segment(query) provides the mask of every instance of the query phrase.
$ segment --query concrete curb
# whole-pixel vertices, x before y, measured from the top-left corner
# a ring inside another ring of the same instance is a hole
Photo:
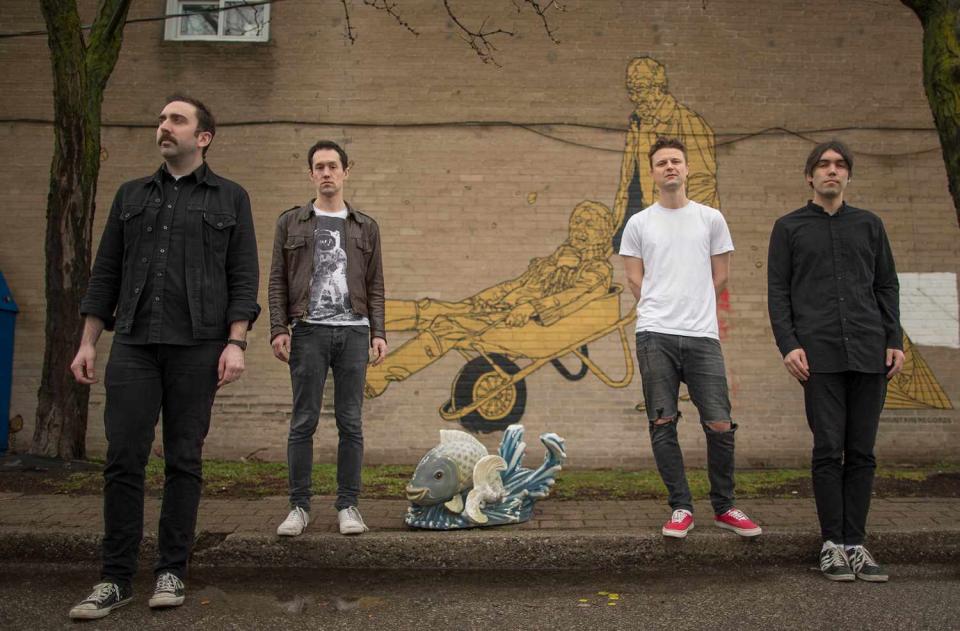
[[[581,531],[522,532],[502,530],[478,530],[453,532],[372,532],[356,538],[327,533],[312,533],[288,540],[260,534],[199,534],[192,561],[195,566],[278,568],[356,569],[545,570],[628,570],[670,565],[692,566],[722,562],[742,566],[801,562],[815,564],[820,542],[815,532],[777,531],[749,540],[724,532],[694,532],[685,540],[666,539],[657,533],[616,532],[588,533]],[[16,529],[0,528],[0,558],[8,561],[97,565],[100,536],[91,533],[61,532],[26,533]],[[941,531],[906,532],[890,530],[870,535],[870,549],[883,563],[960,562],[960,530],[950,529]],[[146,561],[155,557],[156,538],[145,536],[140,557]]]

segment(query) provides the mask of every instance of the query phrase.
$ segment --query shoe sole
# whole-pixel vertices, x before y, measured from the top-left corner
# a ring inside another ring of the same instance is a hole
[[[148,603],[149,607],[154,609],[159,608],[168,608],[182,605],[185,599],[185,596],[156,596],[151,598]]]
[[[856,577],[859,581],[860,580],[867,582],[886,582],[890,579],[888,575],[879,576],[873,575],[863,575],[857,574]]]
[[[369,528],[351,528],[347,529],[341,528],[340,530],[340,534],[350,536],[355,535],[359,535],[369,530]]]
[[[277,531],[277,535],[283,537],[293,537],[301,535],[304,532],[305,528],[298,532],[282,531],[279,528]]]
[[[853,574],[847,575],[835,575],[823,574],[826,578],[832,581],[839,582],[851,582],[855,581],[855,577]]]
[[[663,527],[661,533],[662,531],[663,536],[682,539],[686,537],[689,531],[694,530],[694,526],[692,523],[688,528],[682,531],[673,530],[669,530]]]
[[[79,610],[77,611],[71,610],[69,614],[69,618],[76,620],[90,620],[99,619],[107,616],[114,610],[125,605],[130,603],[132,601],[132,597],[122,600],[108,608],[104,608],[96,610]]]
[[[714,523],[720,528],[732,531],[743,537],[755,537],[762,534],[762,528],[758,527],[751,529],[738,528],[720,521]]]

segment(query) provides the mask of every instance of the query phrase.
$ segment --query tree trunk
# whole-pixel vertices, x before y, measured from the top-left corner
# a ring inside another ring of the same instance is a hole
[[[923,27],[923,67],[925,91],[939,135],[943,158],[948,178],[948,184],[960,226],[960,0],[901,0],[904,4],[916,13]]]
[[[131,0],[102,0],[91,32],[89,45],[85,43],[75,0],[40,0],[48,32],[54,85],[55,145],[51,168],[47,209],[45,290],[47,303],[45,331],[46,341],[32,453],[67,459],[84,458],[89,388],[76,383],[68,369],[79,342],[83,325],[78,309],[89,279],[96,187],[100,164],[100,118],[103,93],[119,54],[123,28]]]

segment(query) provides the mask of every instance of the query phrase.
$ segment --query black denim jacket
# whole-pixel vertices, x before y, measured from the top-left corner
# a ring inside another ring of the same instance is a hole
[[[230,322],[247,320],[252,325],[261,311],[257,301],[259,273],[256,239],[248,193],[239,185],[216,175],[208,167],[188,202],[186,224],[185,280],[193,334],[196,339],[225,339]],[[81,313],[103,319],[106,329],[124,333],[130,332],[148,267],[143,261],[150,258],[156,233],[153,227],[163,201],[161,170],[150,176],[130,181],[120,187],[114,199],[100,243],[85,297],[81,303]]]

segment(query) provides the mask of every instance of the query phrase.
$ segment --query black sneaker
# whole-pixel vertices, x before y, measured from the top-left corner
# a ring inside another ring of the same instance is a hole
[[[175,607],[180,605],[184,602],[185,594],[185,588],[183,583],[180,578],[169,572],[162,572],[157,578],[154,594],[149,601],[150,608],[158,608]]]
[[[69,613],[69,618],[79,620],[98,619],[106,616],[114,609],[129,603],[132,599],[132,588],[124,588],[114,582],[101,582],[94,586],[93,591],[87,598],[72,608]]]
[[[886,582],[889,578],[888,574],[882,566],[875,561],[865,547],[861,545],[856,545],[849,554],[850,564],[858,579],[870,582]]]
[[[855,581],[855,574],[842,547],[832,542],[826,542],[820,553],[819,562],[821,571],[826,578],[835,581]]]

